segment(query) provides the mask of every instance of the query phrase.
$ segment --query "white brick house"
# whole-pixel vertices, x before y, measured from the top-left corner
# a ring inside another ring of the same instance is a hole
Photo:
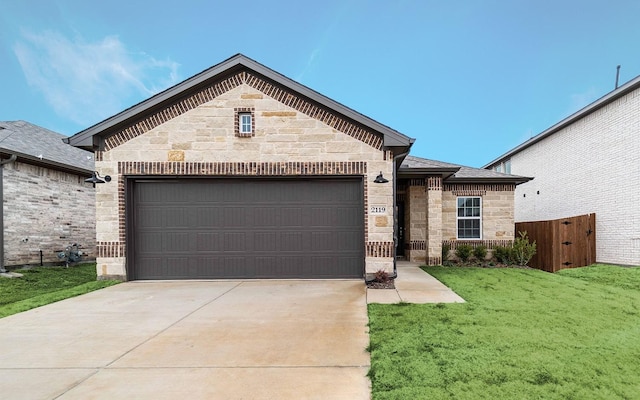
[[[425,194],[426,181],[435,189],[462,168],[441,163],[401,167],[414,140],[320,94],[244,56],[239,54],[67,139],[70,144],[95,152],[97,172],[113,179],[96,187],[98,278],[142,279],[243,278],[357,278],[380,269],[394,271],[398,230],[396,189],[399,182],[409,180]],[[442,239],[433,235],[427,239],[421,227],[414,227],[414,245],[423,249],[407,256],[421,262],[439,260]],[[481,184],[500,183],[512,200],[514,184],[522,178],[482,171]],[[418,199],[412,207],[414,218],[443,219],[442,201],[435,207],[419,210]],[[508,199],[504,213],[510,226],[503,238],[513,238],[512,206]],[[478,200],[486,193],[482,187],[461,187]]]
[[[596,258],[598,262],[628,265],[640,265],[640,216],[637,199],[640,194],[640,76],[632,80],[567,118],[487,164],[485,168],[499,170],[510,168],[507,172],[536,178],[517,187],[515,198],[515,222],[557,219],[591,213],[596,213]]]
[[[60,262],[56,252],[74,243],[81,245],[90,258],[95,258],[95,205],[94,188],[83,181],[92,175],[94,162],[92,153],[67,145],[62,141],[65,136],[24,121],[0,121],[0,155],[1,161],[0,194],[3,204],[1,217],[4,227],[0,245],[0,268],[26,264],[55,263]]]

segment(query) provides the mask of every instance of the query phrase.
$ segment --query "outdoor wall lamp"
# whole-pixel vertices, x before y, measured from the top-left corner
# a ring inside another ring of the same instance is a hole
[[[375,177],[374,183],[387,183],[388,181],[383,175],[381,170],[380,173],[376,178]]]
[[[103,177],[99,177],[101,176],[96,172],[98,171],[93,171],[92,176],[92,177],[85,179],[85,182],[92,183],[93,187],[95,188],[96,183],[101,183],[110,182],[111,180],[111,176],[107,175]]]

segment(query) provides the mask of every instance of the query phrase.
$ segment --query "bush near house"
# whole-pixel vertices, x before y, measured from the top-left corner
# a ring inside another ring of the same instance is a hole
[[[464,263],[466,263],[469,259],[470,258],[473,251],[473,247],[469,245],[465,244],[462,244],[457,246],[455,253],[457,258]]]

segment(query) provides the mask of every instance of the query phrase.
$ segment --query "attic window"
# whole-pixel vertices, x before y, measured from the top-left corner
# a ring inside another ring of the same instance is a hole
[[[235,123],[234,121],[235,129],[235,135],[239,137],[251,137],[255,135],[255,117],[253,108],[235,108]]]
[[[496,165],[495,165],[493,169],[497,172],[499,172],[509,174],[511,173],[511,161],[512,160],[508,159],[504,161]]]

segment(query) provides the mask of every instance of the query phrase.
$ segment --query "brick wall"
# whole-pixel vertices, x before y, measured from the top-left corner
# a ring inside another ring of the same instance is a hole
[[[96,258],[95,209],[94,189],[84,181],[85,177],[18,162],[8,164],[3,167],[4,219],[5,234],[4,239],[5,265],[9,266],[40,263],[40,250],[42,250],[44,263],[60,262],[55,252],[73,243],[79,243],[88,254],[87,259]]]
[[[101,175],[111,175],[114,181],[97,187],[96,206],[97,210],[98,272],[100,276],[126,276],[126,246],[124,234],[124,175],[152,175],[163,174],[222,176],[237,175],[268,176],[360,175],[364,176],[365,204],[365,252],[367,273],[383,268],[391,271],[393,264],[393,184],[373,184],[376,175],[382,172],[389,180],[392,176],[392,156],[383,150],[378,137],[332,114],[327,110],[321,110],[292,95],[282,95],[279,90],[263,85],[250,76],[242,76],[228,90],[198,97],[196,107],[173,106],[146,121],[138,122],[107,141],[107,151],[97,153],[96,167]],[[237,137],[235,130],[235,115],[239,109],[250,109],[254,114],[255,131],[252,137]],[[385,206],[386,214],[369,215],[368,206]],[[356,170],[350,169],[352,165],[362,165]]]
[[[511,158],[511,170],[513,174],[536,177],[532,181],[518,186],[515,195],[515,220],[519,222],[556,219],[591,213],[595,213],[597,226],[596,257],[598,262],[632,265],[640,265],[640,216],[637,205],[640,192],[640,105],[640,88],[579,120],[515,155]]]

